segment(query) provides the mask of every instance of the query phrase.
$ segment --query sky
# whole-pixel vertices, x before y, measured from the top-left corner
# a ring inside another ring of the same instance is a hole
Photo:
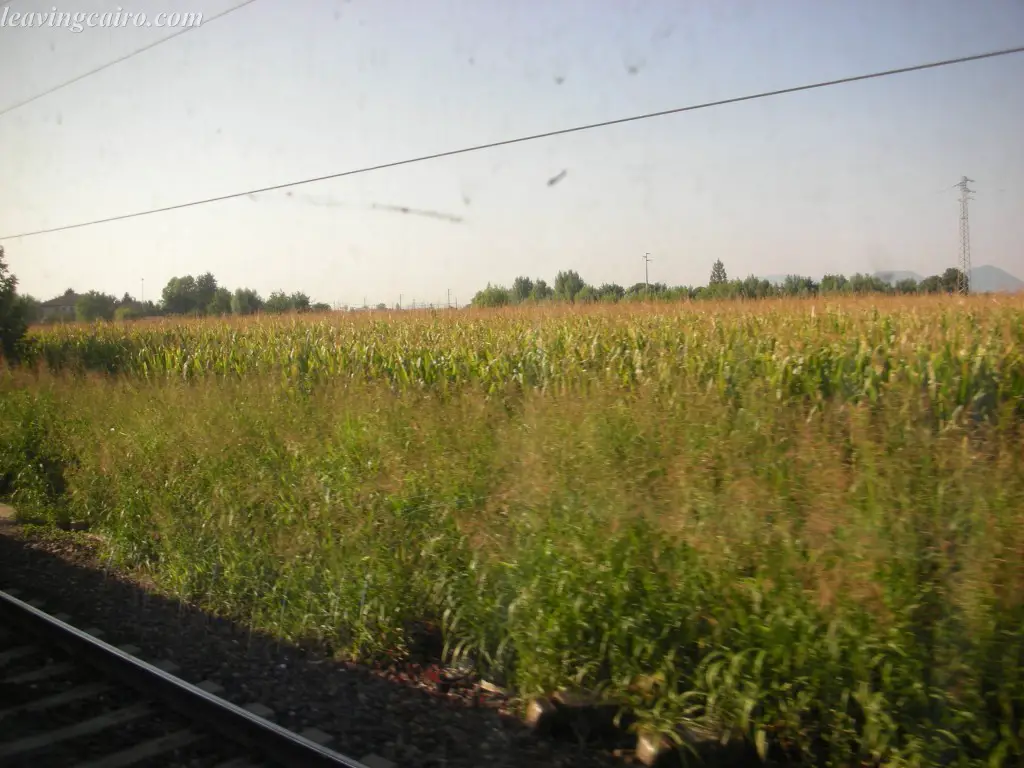
[[[576,269],[590,284],[643,282],[646,252],[652,282],[704,284],[717,258],[731,276],[901,270],[933,275],[958,262],[958,182],[964,174],[977,181],[970,211],[973,263],[996,265],[1024,279],[1024,54],[662,117],[299,186],[280,191],[33,237],[14,235],[381,164],[551,130],[1024,44],[1024,4],[1019,0],[861,0],[839,3],[810,0],[560,0],[256,0],[252,4],[0,117],[0,240],[21,291],[47,300],[69,288],[156,299],[170,277],[211,271],[225,287],[306,292],[315,300],[338,305],[466,301],[489,282],[509,285],[518,274],[552,281],[560,269]],[[128,28],[0,27],[0,110],[177,30]],[[239,0],[10,1],[8,11],[192,11],[209,19]]]

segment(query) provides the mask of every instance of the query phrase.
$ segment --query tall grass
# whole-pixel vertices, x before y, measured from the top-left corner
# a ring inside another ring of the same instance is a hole
[[[36,337],[40,371],[8,374],[0,384],[0,479],[23,511],[88,522],[106,535],[108,554],[120,566],[145,569],[162,588],[285,637],[320,640],[342,654],[365,658],[403,652],[413,622],[442,625],[450,654],[469,654],[486,674],[526,695],[567,687],[599,688],[637,708],[643,726],[668,732],[689,719],[819,765],[994,765],[1024,759],[1024,425],[1021,301],[782,302],[723,309],[443,314],[396,318],[288,320],[54,329]]]

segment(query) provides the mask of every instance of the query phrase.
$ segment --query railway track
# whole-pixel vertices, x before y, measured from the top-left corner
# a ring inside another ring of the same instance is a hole
[[[379,758],[371,755],[362,762],[344,756],[325,746],[330,737],[316,730],[294,734],[262,716],[258,703],[244,709],[218,697],[215,683],[192,685],[174,676],[172,663],[148,663],[133,655],[139,651],[131,646],[115,647],[101,640],[100,631],[72,627],[67,616],[46,614],[38,602],[22,600],[19,591],[0,591],[0,767],[65,768],[183,767],[196,768],[248,768],[258,766],[279,766],[283,768],[373,768]]]

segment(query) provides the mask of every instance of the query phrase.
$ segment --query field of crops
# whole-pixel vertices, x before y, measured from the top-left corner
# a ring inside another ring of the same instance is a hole
[[[122,567],[146,569],[162,588],[288,638],[315,638],[356,658],[401,653],[414,621],[440,624],[451,653],[468,654],[487,676],[526,695],[567,687],[597,688],[636,707],[644,727],[668,732],[689,719],[820,765],[998,765],[1024,756],[1024,299],[936,297],[678,306],[339,315],[231,321],[178,321],[42,328],[31,335],[33,370],[6,372],[0,384],[0,487],[22,509],[103,530],[111,558]]]

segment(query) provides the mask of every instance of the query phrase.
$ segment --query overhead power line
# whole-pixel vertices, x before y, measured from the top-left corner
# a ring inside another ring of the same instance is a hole
[[[356,169],[203,199],[84,222],[0,237],[3,240],[40,235],[187,208],[329,180],[516,144],[665,116],[810,90],[998,57],[1024,52],[1024,45],[1012,48],[843,78],[746,95],[561,129],[404,159]]]
[[[185,27],[174,33],[133,51],[121,57],[95,68],[22,101],[0,110],[0,117],[75,83],[87,78],[189,32],[201,28],[214,21],[255,2],[257,0],[244,0],[243,2],[211,17],[203,19],[202,23],[196,26]]]

